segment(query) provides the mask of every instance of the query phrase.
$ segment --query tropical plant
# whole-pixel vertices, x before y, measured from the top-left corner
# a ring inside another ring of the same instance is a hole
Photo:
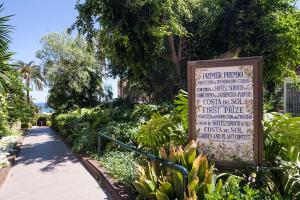
[[[148,163],[147,168],[139,167],[139,178],[133,183],[136,189],[143,198],[150,199],[191,199],[204,198],[205,193],[220,192],[222,185],[222,179],[217,182],[217,177],[214,173],[214,167],[208,165],[208,161],[205,155],[201,155],[197,156],[197,144],[192,140],[183,150],[181,146],[177,148],[171,145],[168,156],[164,148],[160,148],[160,157],[171,161],[184,167],[188,170],[188,180],[187,187],[188,191],[184,193],[183,176],[179,171],[166,167],[161,168],[155,163]]]
[[[300,152],[300,146],[298,140],[300,136],[300,117],[292,117],[288,114],[271,113],[267,113],[264,117],[265,145],[265,159],[268,165],[271,169],[263,174],[265,179],[269,186],[269,190],[277,192],[284,198],[291,199],[296,199],[300,197],[300,180],[299,176],[300,170],[299,160]]]
[[[37,112],[37,108],[31,100],[28,103],[28,97],[25,93],[24,91],[28,91],[26,87],[22,82],[21,79],[20,74],[17,72],[13,72],[15,73],[11,73],[11,79],[12,87],[9,88],[7,98],[6,96],[7,104],[7,112],[8,110],[7,116],[8,114],[7,119],[10,126],[12,126],[15,122],[20,121],[23,123],[29,123],[34,117]]]
[[[137,141],[141,146],[148,147],[154,151],[160,147],[174,145],[181,145],[185,143],[187,136],[187,132],[180,121],[180,118],[176,115],[167,114],[163,115],[156,113],[151,116],[151,119],[142,124],[137,135]]]
[[[29,92],[31,87],[33,86],[38,90],[43,90],[44,87],[46,83],[46,81],[42,73],[41,67],[35,64],[34,61],[30,61],[29,63],[26,63],[20,60],[15,63],[16,69],[20,72],[21,76],[24,81],[27,88],[26,87],[27,98],[28,104],[30,100]]]
[[[0,93],[6,92],[10,84],[10,72],[12,71],[11,67],[8,62],[12,55],[12,54],[8,49],[10,41],[10,34],[12,31],[12,26],[11,26],[6,23],[10,20],[11,16],[1,16],[0,19]],[[0,4],[0,12],[3,12],[3,4]]]
[[[7,102],[5,97],[0,93],[0,138],[6,134],[6,131],[8,123],[7,118],[8,118],[7,113],[8,112],[7,109]]]
[[[181,173],[171,168],[164,166],[160,166],[155,162],[148,162],[146,167],[138,167],[139,177],[133,184],[142,198],[147,199],[168,200],[166,199],[190,200],[203,199],[214,200],[212,199],[221,200],[227,199],[246,200],[259,200],[263,199],[268,200],[280,199],[280,196],[275,193],[273,194],[261,188],[258,189],[251,186],[251,182],[247,182],[245,178],[235,175],[231,175],[226,173],[216,174],[213,164],[209,166],[208,161],[205,155],[197,155],[197,147],[196,142],[192,141],[183,148],[179,147],[176,148],[172,146],[168,152],[163,148],[160,149],[160,157],[164,159],[180,165],[184,167],[188,170],[188,176],[187,191],[183,192],[186,188],[183,187],[183,177]]]
[[[180,90],[178,95],[176,97],[174,101],[175,107],[175,111],[180,115],[182,123],[185,129],[188,129],[188,93],[186,91],[182,90]]]
[[[140,113],[144,113],[143,116],[148,118],[143,118],[142,123],[140,126],[139,131],[136,137],[138,144],[145,147],[149,147],[154,150],[160,147],[174,145],[182,145],[186,143],[188,124],[188,105],[187,92],[181,90],[174,100],[175,108],[168,106],[160,106],[160,107],[153,105],[138,105],[134,110],[133,114]]]
[[[57,130],[60,134],[69,140],[73,145],[73,149],[78,152],[82,152],[95,151],[97,144],[97,140],[98,130],[101,124],[107,124],[109,120],[109,114],[108,110],[103,110],[98,107],[96,107],[92,109],[80,109],[67,113],[52,116],[52,127]]]
[[[227,199],[242,200],[278,200],[280,199],[277,194],[272,194],[266,193],[257,189],[255,189],[251,188],[249,184],[243,185],[240,182],[245,181],[243,177],[236,176],[234,175],[230,175],[226,180],[223,185],[223,186],[219,191],[219,192],[210,193],[206,193],[205,195],[205,199],[210,200],[223,200]]]

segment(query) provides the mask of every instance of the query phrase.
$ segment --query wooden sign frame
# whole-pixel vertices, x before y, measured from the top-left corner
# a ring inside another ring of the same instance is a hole
[[[198,68],[230,67],[237,66],[253,66],[253,107],[254,129],[253,142],[254,146],[253,150],[254,158],[255,163],[250,163],[242,161],[227,161],[215,160],[217,166],[234,167],[255,164],[260,166],[263,162],[263,130],[262,126],[263,112],[263,58],[261,57],[244,57],[246,58],[228,59],[205,60],[193,61],[188,61],[188,77],[189,111],[188,115],[189,123],[189,140],[196,140],[196,123],[195,86],[195,70]]]

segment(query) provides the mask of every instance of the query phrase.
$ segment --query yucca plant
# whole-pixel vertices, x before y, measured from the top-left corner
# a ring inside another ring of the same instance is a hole
[[[166,167],[159,168],[158,164],[149,162],[147,168],[139,167],[139,179],[134,182],[133,184],[141,196],[146,199],[156,199],[160,200],[171,199],[183,199],[187,200],[200,199],[204,198],[205,193],[219,192],[222,187],[222,182],[221,180],[216,184],[217,177],[214,173],[214,165],[209,166],[208,161],[205,155],[201,155],[197,156],[197,146],[195,141],[191,141],[185,148],[171,146],[168,152],[163,148],[160,149],[160,157],[169,160],[186,168],[189,172],[188,177],[187,192],[184,193],[183,175],[179,171]]]

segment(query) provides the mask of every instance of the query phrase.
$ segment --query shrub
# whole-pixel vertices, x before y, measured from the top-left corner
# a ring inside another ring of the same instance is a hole
[[[162,159],[167,159],[188,169],[189,172],[188,177],[188,193],[183,193],[184,190],[183,185],[183,177],[181,173],[175,170],[166,167],[161,169],[160,170],[156,163],[148,163],[148,166],[139,168],[139,178],[133,183],[136,189],[143,198],[150,199],[196,199],[198,198],[203,199],[205,193],[219,192],[222,185],[222,181],[216,182],[217,176],[215,175],[213,166],[209,166],[207,158],[203,155],[196,156],[197,146],[195,142],[191,141],[184,149],[171,146],[168,155],[164,148],[160,148],[160,155]]]
[[[47,121],[46,124],[46,126],[51,127],[51,123],[52,125],[51,121]]]
[[[150,120],[145,122],[145,124],[141,125],[139,131],[137,135],[137,142],[142,146],[148,147],[154,150],[160,147],[174,145],[181,145],[187,142],[187,130],[185,130],[177,115],[161,115],[158,113],[152,115]]]
[[[4,96],[0,93],[0,138],[5,135],[6,135],[6,131],[8,126],[8,122],[7,120],[8,118],[7,113],[8,115],[7,107],[7,103]]]
[[[22,123],[21,126],[22,129],[26,129],[30,128],[30,127],[29,123]]]
[[[129,187],[132,187],[132,183],[137,177],[137,172],[136,168],[139,162],[132,152],[131,152],[115,150],[113,151],[105,152],[105,154],[100,159],[100,164],[106,169],[110,176],[114,178],[119,182]]]
[[[274,185],[268,188],[274,192],[278,192],[285,199],[295,199],[300,198],[300,145],[299,141],[300,135],[300,117],[292,117],[288,114],[271,113],[267,113],[264,117],[265,145],[265,159],[268,167],[275,168],[262,173],[263,177],[262,177],[268,185]]]
[[[136,143],[136,138],[138,133],[139,127],[139,122],[120,122],[112,121],[107,124],[108,125],[101,126],[100,132],[103,134],[109,135],[113,135],[115,139],[128,143],[133,144],[131,143]]]
[[[258,190],[253,188],[250,183],[244,183],[247,181],[242,177],[226,174],[221,174],[217,175],[213,165],[209,165],[208,161],[205,155],[197,155],[197,144],[192,140],[184,149],[181,147],[171,147],[168,152],[163,148],[160,149],[160,157],[171,161],[184,167],[188,170],[188,175],[187,192],[184,193],[183,180],[181,173],[175,170],[164,166],[160,167],[157,163],[151,162],[153,163],[148,162],[148,165],[143,167],[139,167],[139,178],[133,183],[140,196],[145,199],[176,199],[180,200],[184,199],[186,200],[207,199],[211,200],[236,199],[247,200],[254,199],[258,200],[265,199],[278,199],[277,194],[273,195],[262,190]],[[227,179],[223,179],[226,175]]]

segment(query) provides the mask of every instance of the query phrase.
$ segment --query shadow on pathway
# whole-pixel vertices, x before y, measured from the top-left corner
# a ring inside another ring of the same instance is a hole
[[[49,200],[90,200],[107,199],[107,196],[98,184],[80,163],[70,150],[50,128],[44,127],[40,128],[34,128],[29,131],[23,142],[20,153],[8,176],[6,181],[0,190],[0,199],[19,200]]]

